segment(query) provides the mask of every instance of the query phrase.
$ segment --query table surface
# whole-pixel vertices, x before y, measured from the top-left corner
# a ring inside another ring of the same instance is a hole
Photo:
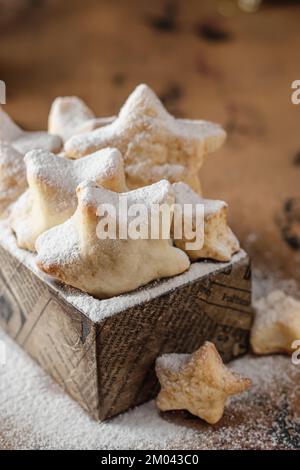
[[[231,17],[226,18],[216,14],[217,1],[201,2],[195,0],[172,2],[131,0],[127,2],[102,0],[49,1],[0,32],[0,76],[7,84],[7,104],[5,108],[25,129],[45,128],[50,104],[57,95],[80,95],[100,117],[116,114],[129,93],[141,82],[146,82],[157,92],[169,110],[177,116],[204,119],[220,122],[228,132],[228,139],[222,150],[208,157],[201,171],[201,177],[205,196],[226,200],[230,207],[230,219],[232,227],[252,257],[255,270],[263,277],[293,279],[299,286],[300,276],[300,196],[299,192],[300,162],[299,122],[300,107],[291,103],[291,83],[300,77],[300,63],[298,59],[300,35],[300,5],[277,6],[265,5],[256,15],[237,12]]]

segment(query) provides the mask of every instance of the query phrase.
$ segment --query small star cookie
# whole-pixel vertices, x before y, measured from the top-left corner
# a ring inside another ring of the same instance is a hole
[[[128,187],[132,189],[156,182],[163,178],[168,178],[170,182],[183,181],[192,186],[195,191],[200,192],[200,186],[198,176],[198,171],[201,167],[205,155],[218,149],[224,141],[226,135],[220,126],[206,121],[176,119],[169,114],[153,91],[147,85],[139,85],[129,97],[120,112],[118,117],[110,124],[85,134],[73,136],[65,145],[66,154],[71,158],[78,158],[105,147],[110,146],[118,148],[123,155]]]
[[[175,192],[175,202],[183,207],[186,204],[192,204],[194,208],[199,204],[204,205],[204,243],[201,249],[186,250],[186,242],[190,243],[194,240],[188,240],[184,237],[181,239],[174,240],[176,246],[184,250],[188,255],[192,261],[205,258],[208,258],[219,261],[229,261],[234,253],[240,250],[239,242],[228,225],[227,220],[227,212],[228,206],[224,201],[203,199],[186,184],[181,182],[173,184],[173,188]],[[193,214],[193,231],[196,231],[196,213],[194,209]]]
[[[292,343],[296,340],[300,340],[300,301],[299,301],[279,290],[274,290],[265,297],[261,299],[254,304],[256,315],[253,327],[251,333],[251,343],[254,353],[259,354],[286,353],[290,354],[293,352]]]
[[[8,207],[26,190],[27,186],[26,174],[23,155],[20,153],[8,143],[0,141],[0,217],[6,216]]]
[[[49,133],[59,135],[62,139],[65,142],[74,135],[90,131],[111,123],[116,117],[106,118],[97,118],[92,111],[81,99],[75,96],[69,97],[57,97],[52,104],[48,120],[48,129]]]
[[[16,234],[19,247],[35,251],[35,242],[38,236],[47,230],[66,221],[73,215],[77,207],[76,188],[82,181],[87,180],[93,181],[97,184],[118,192],[126,190],[125,176],[122,158],[118,150],[109,148],[94,153],[80,160],[76,161],[57,156],[47,151],[37,150],[28,153],[25,158],[29,188],[13,207],[10,219],[11,226]]]
[[[41,131],[35,132],[28,132],[24,131],[18,126],[13,121],[5,111],[0,106],[0,141],[6,141],[20,153],[24,155],[29,151],[36,149],[41,149],[57,153],[59,152],[62,146],[62,142],[59,136],[55,135],[51,135],[46,132]]]
[[[83,183],[77,188],[78,207],[73,217],[65,223],[50,230],[39,237],[36,244],[38,254],[37,265],[43,272],[65,283],[99,298],[107,298],[134,290],[156,279],[173,276],[181,273],[188,269],[190,265],[189,259],[185,253],[171,244],[170,239],[160,236],[156,239],[146,238],[120,238],[119,231],[122,215],[119,210],[122,201],[126,198],[129,213],[131,207],[136,204],[143,205],[149,213],[153,204],[162,205],[171,205],[175,199],[170,183],[164,180],[153,185],[128,192],[120,195],[101,187],[97,187],[89,182]],[[114,220],[117,236],[99,237],[100,209],[107,204],[116,209],[116,216]]]
[[[156,372],[161,385],[161,389],[156,402],[159,409],[163,411],[174,410],[187,410],[194,415],[199,417],[211,424],[217,423],[223,415],[227,398],[232,395],[238,394],[248,389],[251,385],[251,381],[230,370],[224,365],[220,356],[213,343],[209,342],[205,342],[201,348],[192,354],[166,354],[158,358],[156,362]]]

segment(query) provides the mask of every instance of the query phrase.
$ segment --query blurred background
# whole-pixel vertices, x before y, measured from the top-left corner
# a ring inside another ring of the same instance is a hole
[[[46,128],[49,109],[52,101],[56,96],[77,95],[83,98],[99,117],[116,114],[128,95],[138,83],[144,82],[153,87],[171,113],[179,117],[200,118],[220,122],[228,132],[228,139],[223,149],[208,157],[201,173],[205,197],[225,199],[230,205],[230,220],[233,228],[252,257],[257,271],[300,281],[300,107],[291,103],[291,83],[300,77],[300,3],[296,1],[206,0],[54,0],[0,0],[0,79],[7,83],[7,102],[5,108],[20,125],[27,129]]]

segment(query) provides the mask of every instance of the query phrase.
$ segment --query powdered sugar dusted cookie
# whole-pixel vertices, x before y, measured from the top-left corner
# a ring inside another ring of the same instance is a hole
[[[203,258],[209,258],[220,261],[229,261],[234,253],[236,253],[240,248],[239,242],[228,225],[227,222],[227,205],[224,201],[203,199],[196,193],[185,183],[176,183],[172,185],[175,192],[175,199],[176,203],[183,207],[186,204],[192,204],[194,208],[193,211],[193,230],[196,231],[196,205],[201,204],[204,208],[204,243],[202,249],[188,250],[185,245],[194,241],[188,240],[183,236],[183,238],[174,240],[176,246],[186,251],[192,261]]]
[[[213,343],[206,342],[201,348],[192,354],[167,354],[158,358],[156,362],[156,372],[161,385],[161,389],[156,401],[158,408],[163,411],[174,410],[187,410],[194,415],[199,417],[211,424],[217,423],[223,415],[226,402],[228,397],[232,395],[238,394],[248,389],[251,385],[251,381],[230,370],[224,365],[220,356]]]
[[[122,222],[119,212],[120,203],[120,195],[87,182],[80,185],[77,190],[78,207],[73,217],[64,224],[56,227],[45,233],[37,240],[36,246],[38,254],[37,265],[44,272],[70,285],[99,298],[105,298],[131,291],[156,279],[172,276],[183,272],[189,268],[190,263],[186,254],[179,249],[172,246],[169,239],[148,239],[120,238],[119,229]],[[166,204],[171,205],[174,201],[174,194],[170,184],[166,181],[162,181],[153,185],[123,194],[121,198],[125,197],[129,208],[136,204],[143,204],[147,209],[148,215],[152,204]],[[116,208],[116,238],[110,236],[105,238],[99,236],[100,210],[107,204]]]
[[[226,135],[220,126],[206,121],[196,121],[181,119],[176,119],[168,113],[152,90],[147,85],[139,85],[129,97],[120,112],[119,117],[109,125],[85,134],[73,136],[65,145],[66,154],[71,158],[79,158],[92,152],[107,146],[112,146],[119,149],[124,158],[128,187],[135,188],[144,185],[167,176],[171,182],[182,180],[192,185],[194,190],[200,191],[200,186],[198,181],[197,174],[203,163],[203,159],[205,155],[219,148],[222,144]],[[184,167],[186,171],[179,171],[178,166]],[[163,175],[163,170],[167,168],[167,175]],[[157,170],[161,166],[161,171]]]
[[[130,187],[142,187],[159,181],[162,179],[166,179],[170,182],[181,181],[185,181],[192,187],[197,187],[200,192],[199,179],[197,172],[193,173],[188,171],[187,167],[179,164],[169,164],[153,165],[150,161],[126,166],[127,181],[130,181]]]
[[[39,132],[29,132],[23,131],[20,127],[16,125],[6,112],[0,107],[0,141],[6,141],[23,155],[27,152],[36,149],[41,149],[57,153],[62,148],[62,142],[59,136],[55,135],[51,135],[46,132],[41,131]]]
[[[50,134],[57,134],[65,141],[74,135],[90,131],[111,123],[115,119],[114,117],[104,118],[96,118],[92,110],[79,98],[75,96],[68,97],[57,97],[52,104],[48,120],[48,129]]]
[[[279,290],[274,290],[265,297],[256,302],[254,306],[256,311],[256,315],[251,334],[251,342],[253,350],[256,354],[268,354],[284,352],[285,353],[292,353],[293,349],[292,345],[295,340],[300,340],[300,301],[299,301]]]
[[[0,141],[0,218],[6,215],[8,207],[26,190],[27,186],[26,174],[23,155],[21,154],[13,147],[8,143]]]
[[[76,188],[83,180],[89,180],[115,191],[126,191],[125,177],[122,158],[117,149],[104,149],[78,161],[74,161],[57,156],[49,152],[39,150],[28,153],[25,158],[29,188],[26,194],[16,204],[12,211],[11,218],[11,225],[17,236],[19,247],[34,251],[36,239],[40,234],[53,227],[64,222],[74,214],[77,205]]]
[[[14,122],[4,110],[0,106],[0,164],[1,168],[0,179],[0,215],[6,215],[6,210],[10,204],[14,202],[27,187],[26,176],[26,170],[23,158],[24,154],[29,151],[35,149],[41,149],[54,152],[58,152],[62,146],[62,142],[59,136],[50,135],[46,132],[25,132],[18,126]]]

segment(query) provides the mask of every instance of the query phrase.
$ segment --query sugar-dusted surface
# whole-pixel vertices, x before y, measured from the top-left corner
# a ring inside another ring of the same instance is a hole
[[[29,132],[23,131],[0,106],[0,140],[8,142],[18,151],[24,155],[30,150],[38,148],[50,151],[57,152],[61,149],[62,141],[57,135],[51,135],[46,132],[41,131],[35,132]]]
[[[149,143],[149,135],[155,135],[155,144],[164,145],[167,140],[161,138],[162,131],[169,138],[177,139],[177,144],[185,143],[185,152],[193,158],[195,151],[189,152],[188,143],[196,142],[198,146],[199,158],[204,154],[213,151],[220,147],[225,139],[226,134],[219,125],[203,120],[176,119],[169,114],[151,88],[142,83],[132,92],[121,109],[118,118],[109,125],[82,135],[76,135],[66,142],[65,151],[70,156],[80,157],[89,154],[92,149],[98,149],[110,146],[118,148],[124,156],[125,161],[128,159],[136,163],[129,148],[138,142],[141,146],[145,142]],[[147,152],[148,157],[152,152]],[[175,163],[171,158],[172,163]]]
[[[5,221],[0,224],[0,243],[11,253],[31,269],[61,296],[92,320],[96,322],[113,315],[136,304],[141,304],[148,301],[153,298],[175,289],[208,274],[213,271],[218,267],[221,270],[227,267],[230,263],[198,262],[192,264],[189,270],[181,275],[166,280],[154,282],[133,292],[115,297],[110,299],[98,300],[73,288],[66,286],[54,281],[40,272],[35,265],[35,255],[26,251],[22,250],[17,247],[15,238],[11,231],[7,226]],[[247,256],[242,249],[240,252],[233,256],[231,264],[237,262]]]
[[[25,190],[27,186],[25,167],[23,160],[23,155],[16,150],[13,146],[6,142],[0,140],[0,214],[1,218],[6,210]]]
[[[283,290],[274,290],[267,295],[253,304],[256,310],[256,328],[267,328],[273,325],[277,322],[280,321],[284,323],[285,320],[288,321],[288,319],[293,317],[300,318],[300,302],[291,296],[286,295]]]
[[[38,180],[51,187],[57,189],[58,196],[61,191],[66,198],[66,194],[70,193],[75,195],[75,191],[79,184],[86,180],[100,182],[106,187],[108,183],[114,178],[122,180],[120,187],[108,186],[114,190],[125,190],[125,180],[124,176],[122,156],[116,149],[107,148],[86,157],[78,161],[74,161],[64,158],[57,158],[52,154],[47,151],[39,150],[34,150],[30,152],[25,156],[25,160],[27,168],[27,175],[30,180]]]
[[[0,340],[6,344],[7,364],[0,366],[0,419],[1,423],[0,448],[31,449],[185,449],[236,449],[243,448],[247,449],[300,448],[300,423],[299,419],[300,403],[300,367],[293,366],[289,358],[280,356],[258,358],[246,357],[232,363],[233,369],[251,378],[254,384],[250,391],[234,398],[230,402],[221,421],[217,425],[211,426],[185,412],[171,412],[160,414],[152,401],[105,423],[97,423],[93,421],[6,335],[0,331]]]
[[[180,182],[178,183],[174,183],[173,186],[176,196],[176,203],[181,205],[188,204],[194,204],[192,205],[202,204],[204,207],[204,213],[206,217],[213,215],[228,205],[224,201],[216,200],[204,199],[196,193],[185,183]]]
[[[169,354],[165,354],[161,356],[157,359],[157,363],[163,368],[169,370],[173,372],[177,372],[187,363],[190,358],[190,354],[185,354],[171,353]]]

